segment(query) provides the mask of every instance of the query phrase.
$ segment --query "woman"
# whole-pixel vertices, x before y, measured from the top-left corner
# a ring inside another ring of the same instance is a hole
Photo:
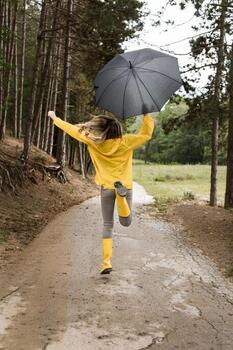
[[[81,124],[73,125],[58,118],[52,110],[47,114],[53,120],[55,125],[77,140],[87,144],[89,153],[96,171],[95,182],[101,186],[101,204],[103,219],[103,237],[102,241],[103,257],[103,265],[100,271],[101,274],[109,274],[112,270],[111,260],[112,254],[112,241],[113,221],[115,200],[116,200],[120,223],[124,226],[130,226],[132,217],[131,211],[132,201],[132,160],[133,150],[137,148],[147,141],[151,139],[154,127],[154,120],[151,116],[144,114],[143,123],[137,134],[127,134],[123,135],[121,123],[115,118],[103,115],[95,116],[88,122]]]

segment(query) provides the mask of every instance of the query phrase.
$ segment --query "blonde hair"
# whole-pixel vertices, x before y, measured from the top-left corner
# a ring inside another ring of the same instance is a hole
[[[113,117],[111,117],[107,115],[100,115],[96,116],[91,114],[92,118],[90,121],[83,123],[75,124],[78,128],[79,132],[84,132],[86,137],[97,143],[100,143],[108,139],[120,138],[122,137],[123,129],[121,124],[119,120]]]

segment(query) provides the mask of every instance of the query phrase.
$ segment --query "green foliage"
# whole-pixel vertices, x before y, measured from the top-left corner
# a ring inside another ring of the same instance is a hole
[[[78,43],[77,50],[79,50],[79,57],[82,71],[88,79],[93,79],[101,67],[107,62],[114,57],[115,53],[122,53],[122,48],[121,46],[124,41],[133,37],[139,31],[143,28],[142,14],[143,1],[135,0],[123,1],[125,0],[90,0],[85,2],[86,4],[82,9],[80,14],[80,9],[78,9],[80,15],[81,13],[83,19],[76,27],[76,31],[78,38]]]
[[[132,0],[128,1],[118,0],[77,0],[73,10],[72,21],[72,46],[70,62],[71,69],[69,85],[70,91],[69,111],[70,121],[77,123],[82,120],[89,118],[88,112],[99,113],[99,109],[95,110],[93,86],[93,80],[99,69],[117,53],[121,53],[123,41],[133,37],[143,28],[143,9],[144,2],[139,0]],[[26,11],[27,25],[26,48],[25,67],[23,115],[27,117],[30,107],[30,103],[32,82],[39,22],[41,11],[41,2],[29,2]],[[62,8],[57,23],[58,28],[62,27],[65,21],[66,12]],[[40,33],[40,37],[48,39],[50,35],[54,35],[54,40],[58,40],[54,34],[50,34],[46,29]],[[59,91],[57,110],[58,115],[61,108],[61,99],[62,91]],[[60,55],[60,63],[62,58],[64,46],[64,37],[60,37],[62,45]],[[55,7],[47,1],[47,10],[53,12]],[[59,78],[59,88],[62,81],[62,77]],[[19,10],[19,22],[21,14]],[[1,54],[0,56],[0,65],[1,63]],[[62,73],[62,66],[60,70]]]
[[[93,85],[93,80],[100,69],[116,54],[122,52],[122,45],[126,40],[135,36],[138,31],[142,30],[143,26],[143,14],[142,9],[145,2],[137,0],[124,1],[122,0],[79,0],[81,5],[73,15],[79,19],[74,26],[74,32],[77,39],[74,43],[71,60],[74,64],[71,63],[71,74],[72,78],[71,87],[71,96],[70,96],[72,108],[70,113],[72,120],[75,118],[75,122],[88,119],[87,113],[99,114],[104,112],[99,108],[95,104]]]
[[[157,209],[159,213],[165,213],[169,205],[175,203],[179,201],[178,196],[177,198],[175,197],[169,198],[171,197],[154,197],[154,201],[153,206]]]
[[[164,175],[156,176],[154,179],[154,181],[162,182],[171,181],[181,181],[190,180],[194,179],[193,175],[189,174],[180,175],[172,174],[166,174]]]
[[[195,198],[195,194],[192,193],[194,192],[188,191],[186,192],[184,192],[183,195],[183,200],[194,200]]]
[[[211,139],[209,115],[208,102],[205,107],[203,102],[201,106],[197,104],[195,109],[193,103],[191,109],[189,106],[189,101],[176,96],[165,108],[165,109],[156,116],[156,128],[152,139],[149,143],[144,145],[133,154],[135,158],[144,160],[146,162],[152,162],[166,164],[172,164],[176,163],[187,164],[209,164],[211,160]],[[219,164],[226,164],[226,147],[227,129],[226,106],[222,105],[222,117],[221,121],[219,151]],[[128,125],[128,132],[135,132],[139,129],[141,122],[141,118],[132,118]]]

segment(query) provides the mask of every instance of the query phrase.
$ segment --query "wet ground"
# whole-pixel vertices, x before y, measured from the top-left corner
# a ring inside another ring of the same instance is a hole
[[[180,234],[182,227],[167,223],[148,214],[147,204],[152,200],[140,185],[134,184],[134,220],[129,228],[121,227],[116,217],[113,254],[113,273],[106,277],[99,275],[98,271],[101,265],[101,218],[99,197],[93,198],[57,216],[22,254],[21,258],[11,265],[8,271],[0,275],[0,349],[11,350],[125,350],[164,349],[233,350],[233,285],[225,280],[212,261],[202,255],[201,250],[188,248],[183,242]]]

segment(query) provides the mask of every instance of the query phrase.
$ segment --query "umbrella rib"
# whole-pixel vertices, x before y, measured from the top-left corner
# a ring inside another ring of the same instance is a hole
[[[147,87],[143,81],[139,76],[137,72],[135,71],[136,74],[138,78],[141,82],[146,90],[150,96],[152,100],[157,107],[160,112],[161,109],[154,99]]]
[[[111,70],[116,69],[129,68],[125,66],[120,66],[118,67],[111,67],[106,69],[99,72],[98,75],[99,75],[105,72]]]
[[[143,104],[144,103],[142,95],[141,90],[138,83],[137,78],[136,80],[134,69],[132,71],[135,78],[135,80],[138,90],[142,103]]]
[[[169,76],[164,73],[154,70],[146,68],[140,67],[136,67],[134,68],[141,69],[148,71],[157,73],[166,77],[180,84],[181,84],[181,82]]]
[[[107,88],[115,81],[121,78],[123,73],[127,72],[128,68],[126,70],[122,72],[118,75],[112,80],[110,82],[104,89],[102,92],[102,93],[99,98],[96,102],[96,104],[98,104],[103,96]]]
[[[136,60],[140,53],[140,51],[138,51],[133,60],[133,61],[132,63],[133,65]]]
[[[124,88],[123,99],[122,111],[123,115],[123,120],[124,118],[124,111],[125,113],[124,109],[124,105],[125,99],[126,89],[129,81],[132,75],[132,71],[130,72],[131,74],[129,74]]]

